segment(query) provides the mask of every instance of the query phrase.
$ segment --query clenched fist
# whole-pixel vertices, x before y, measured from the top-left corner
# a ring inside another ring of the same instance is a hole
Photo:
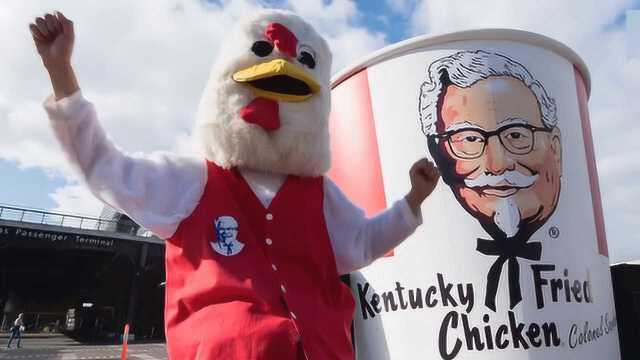
[[[412,187],[409,193],[405,197],[414,214],[418,214],[422,203],[433,191],[439,179],[440,175],[435,165],[425,158],[424,158],[414,163],[410,169],[409,174]]]
[[[36,18],[34,22],[29,25],[37,50],[46,66],[61,66],[69,63],[73,49],[74,37],[73,23],[60,12],[53,14],[46,14],[45,16]]]
[[[60,12],[53,14],[46,14],[42,17],[38,17],[29,26],[36,48],[50,76],[56,98],[59,99],[71,95],[80,88],[77,81],[70,62],[75,37],[74,32],[73,23]]]

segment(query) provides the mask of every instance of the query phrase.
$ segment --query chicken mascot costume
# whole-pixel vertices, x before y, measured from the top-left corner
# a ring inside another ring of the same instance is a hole
[[[325,175],[330,165],[328,119],[330,108],[331,52],[326,42],[309,24],[291,12],[271,10],[261,12],[242,22],[230,36],[213,68],[200,105],[196,131],[204,155],[193,159],[165,153],[142,156],[125,155],[110,142],[99,124],[94,106],[83,97],[70,62],[74,36],[73,23],[60,13],[47,14],[30,25],[35,45],[51,78],[54,94],[44,102],[55,134],[71,162],[79,169],[92,192],[102,201],[119,210],[166,241],[166,298],[165,321],[168,351],[171,359],[313,359],[354,359],[350,331],[355,302],[349,289],[338,277],[363,267],[395,247],[413,232],[421,222],[420,205],[439,180],[437,170],[425,159],[417,161],[409,171],[412,187],[405,197],[374,218],[366,218]]]

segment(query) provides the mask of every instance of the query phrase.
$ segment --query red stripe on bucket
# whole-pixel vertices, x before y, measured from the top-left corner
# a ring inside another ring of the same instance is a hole
[[[332,108],[329,125],[331,137],[332,166],[328,175],[354,203],[363,208],[367,216],[371,216],[387,208],[381,166],[367,73],[366,69],[357,73],[337,86],[332,91]]]
[[[598,248],[598,253],[608,257],[608,252],[600,191],[596,163],[588,109],[587,105],[588,97],[582,75],[576,67],[574,68],[580,115],[582,124],[583,136],[591,194]]]

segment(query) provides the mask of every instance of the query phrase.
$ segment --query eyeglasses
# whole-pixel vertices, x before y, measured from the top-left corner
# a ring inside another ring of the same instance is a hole
[[[502,127],[494,131],[486,131],[482,129],[474,128],[463,128],[433,135],[433,137],[446,140],[451,151],[455,157],[466,160],[479,158],[484,152],[489,138],[493,136],[497,135],[503,147],[512,154],[519,155],[525,155],[531,152],[534,148],[535,132],[543,132],[550,133],[552,129],[534,126],[527,124],[511,124]]]

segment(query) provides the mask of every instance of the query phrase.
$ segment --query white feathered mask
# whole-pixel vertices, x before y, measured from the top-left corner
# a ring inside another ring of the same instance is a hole
[[[197,133],[207,159],[224,168],[239,167],[278,173],[308,176],[323,175],[330,167],[328,120],[330,108],[330,84],[331,52],[326,42],[309,24],[293,13],[283,11],[269,10],[259,12],[250,19],[246,20],[229,33],[212,71],[201,101],[198,118]]]

